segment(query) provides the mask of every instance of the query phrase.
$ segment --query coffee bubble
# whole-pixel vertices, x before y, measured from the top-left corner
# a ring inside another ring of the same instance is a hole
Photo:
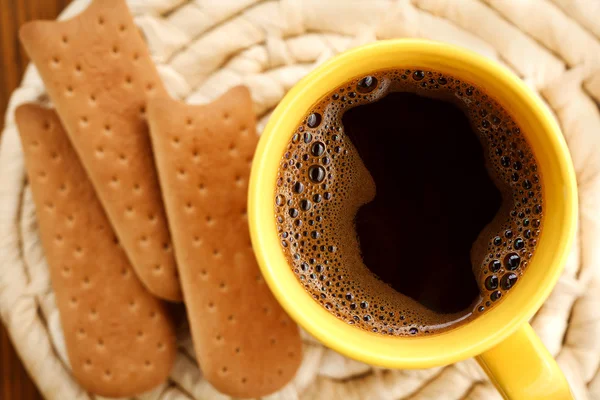
[[[325,178],[325,171],[323,167],[318,165],[314,165],[308,168],[308,175],[312,182],[318,183],[322,182]]]
[[[516,282],[517,282],[518,278],[517,274],[510,272],[512,273],[507,273],[502,277],[501,284],[502,289],[507,290],[513,287]]]
[[[325,146],[322,142],[318,141],[314,143],[313,144],[311,148],[311,154],[316,157],[317,157],[321,156],[324,152],[325,150]]]
[[[318,113],[311,113],[307,119],[307,125],[311,128],[316,128],[321,122],[322,118],[320,114]]]
[[[367,76],[359,81],[357,84],[357,89],[356,90],[360,93],[368,93],[372,91],[376,88],[378,82],[376,78],[372,76]]]

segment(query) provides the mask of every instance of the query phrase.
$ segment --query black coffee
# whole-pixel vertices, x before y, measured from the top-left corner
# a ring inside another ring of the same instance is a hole
[[[535,250],[542,223],[542,186],[534,155],[515,122],[485,91],[471,84],[438,72],[412,69],[384,71],[349,82],[333,91],[316,104],[292,135],[289,146],[281,161],[275,197],[275,211],[282,247],[294,271],[309,293],[334,315],[350,324],[382,334],[413,335],[439,332],[469,320],[493,306],[517,283]]]

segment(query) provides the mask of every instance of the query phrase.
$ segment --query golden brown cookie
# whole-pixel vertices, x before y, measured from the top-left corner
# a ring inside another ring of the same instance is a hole
[[[252,102],[247,88],[236,87],[211,104],[204,106],[190,106],[165,97],[151,100],[147,106],[153,147],[181,276],[182,285],[198,361],[207,379],[221,392],[237,397],[258,397],[274,392],[286,384],[294,375],[301,360],[301,342],[297,326],[280,307],[262,278],[251,245],[246,210],[249,174],[253,155],[258,140]]]
[[[96,394],[113,397],[131,396],[151,389],[166,379],[173,364],[176,352],[174,328],[163,304],[140,283],[118,241],[89,180],[55,112],[35,105],[23,105],[16,110],[16,120],[20,131],[30,184],[36,208],[42,243],[49,268],[73,374],[85,389]]]
[[[165,93],[146,46],[135,25],[124,0],[94,0],[83,13],[68,21],[34,21],[22,26],[20,33],[21,40],[37,68],[67,132],[88,174],[112,224],[137,274],[150,291],[159,297],[170,300],[180,300],[181,296],[176,267],[152,155],[145,116],[146,100]]]

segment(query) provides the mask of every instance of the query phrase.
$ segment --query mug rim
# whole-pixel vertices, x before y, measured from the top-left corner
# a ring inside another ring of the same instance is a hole
[[[248,213],[252,244],[263,276],[277,300],[296,322],[325,345],[352,358],[371,364],[391,368],[423,368],[447,364],[474,356],[494,346],[529,320],[547,298],[559,277],[565,262],[574,237],[577,212],[576,181],[568,149],[557,123],[543,102],[517,77],[500,65],[464,48],[437,42],[415,39],[398,39],[377,42],[342,53],[312,71],[289,91],[274,111],[260,139],[253,162],[248,195]],[[513,293],[495,307],[466,324],[438,334],[413,337],[388,336],[369,332],[347,324],[328,312],[305,291],[292,271],[281,248],[276,229],[274,207],[273,203],[278,165],[294,129],[313,105],[334,88],[356,77],[368,75],[370,71],[409,66],[411,57],[421,60],[411,65],[446,71],[454,67],[457,75],[464,76],[469,71],[494,77],[526,111],[545,134],[544,143],[556,157],[556,167],[565,186],[562,204],[558,204],[561,231],[551,233],[556,240],[552,261],[539,282],[529,286],[529,296],[521,296],[516,312],[508,313],[505,304],[511,300]]]

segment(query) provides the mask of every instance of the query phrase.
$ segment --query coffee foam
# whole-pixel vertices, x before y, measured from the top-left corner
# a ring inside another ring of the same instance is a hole
[[[395,335],[415,335],[445,331],[460,321],[470,319],[492,307],[518,280],[535,250],[542,222],[542,193],[541,180],[532,151],[515,122],[501,106],[478,87],[441,73],[417,69],[379,71],[368,77],[353,80],[331,91],[309,112],[294,133],[280,163],[275,196],[275,215],[282,248],[299,280],[312,297],[340,319],[369,331]],[[473,245],[471,252],[472,269],[480,290],[480,297],[467,309],[453,314],[439,314],[430,310],[413,299],[398,292],[379,279],[367,267],[362,260],[354,219],[359,208],[374,199],[376,191],[375,184],[353,144],[345,134],[342,122],[343,112],[360,105],[375,102],[392,92],[409,92],[454,103],[462,109],[469,119],[483,146],[489,175],[503,195],[503,205],[493,221],[484,228]]]

